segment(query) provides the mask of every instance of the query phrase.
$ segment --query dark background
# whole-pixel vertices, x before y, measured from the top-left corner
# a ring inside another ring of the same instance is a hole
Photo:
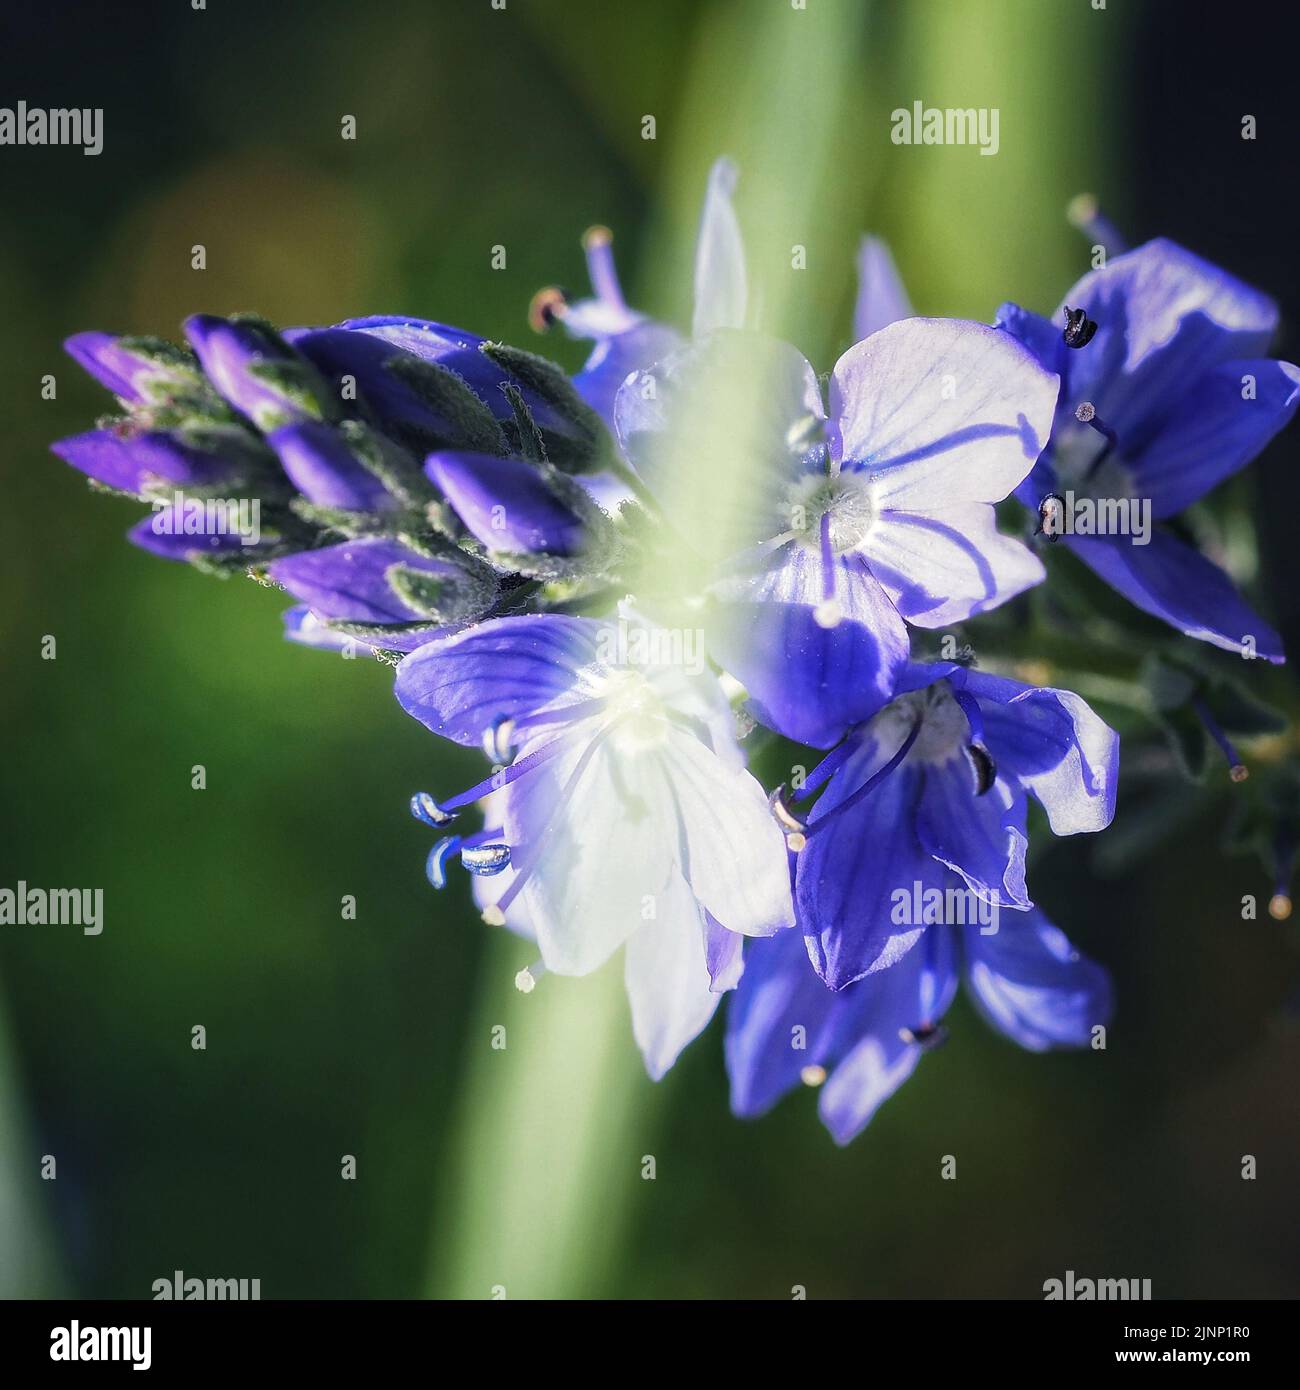
[[[0,927],[0,1293],[138,1297],[169,1274],[259,1278],[265,1296],[640,1296],[968,1296],[1033,1297],[1063,1274],[1151,1278],[1157,1296],[1295,1296],[1300,1289],[1295,925],[1241,920],[1241,895],[1272,891],[1259,863],[1220,852],[1227,781],[1185,794],[1178,834],[1116,874],[1090,843],[1054,843],[1034,868],[1036,897],[1116,978],[1119,1010],[1104,1054],[1028,1056],[992,1034],[960,1003],[951,1038],[849,1150],[835,1149],[803,1094],[755,1124],[728,1115],[719,1020],[658,1087],[641,1074],[614,964],[593,981],[548,980],[525,1000],[510,985],[528,950],[480,925],[462,880],[436,898],[421,873],[429,836],[404,811],[411,791],[469,784],[478,759],[438,744],[395,705],[386,667],[292,647],[279,638],[280,597],[241,580],[220,583],[125,546],[131,504],[93,496],[47,444],[88,426],[109,401],[61,355],[61,339],[88,326],[175,336],[186,313],[256,310],[283,324],[400,310],[534,346],[523,319],[532,290],[554,281],[583,288],[579,233],[595,220],[612,225],[627,287],[642,307],[680,319],[690,303],[667,249],[691,238],[708,161],[727,150],[741,160],[756,246],[804,241],[815,254],[790,332],[824,371],[848,340],[854,246],[864,229],[887,234],[919,311],[989,318],[1004,297],[1047,311],[1086,265],[1087,246],[1061,215],[1069,195],[1090,188],[1133,242],[1167,234],[1278,297],[1285,321],[1279,355],[1297,359],[1296,122],[1293,54],[1276,5],[1068,0],[879,4],[816,0],[795,16],[783,0],[395,4],[213,2],[203,13],[176,4],[7,6],[0,24],[0,105],[103,106],[105,153],[0,147],[0,395],[5,433],[0,531],[0,884],[103,887],[106,930]],[[1258,602],[1300,649],[1294,430],[1215,503],[1225,525],[1259,529]],[[1002,153],[891,147],[887,112],[913,102],[1001,107]],[[761,123],[794,161],[819,159],[825,196],[795,206],[747,143]],[[804,30],[832,16],[850,38],[833,104],[802,71]],[[939,1181],[941,1155],[957,1155],[958,1181]],[[359,140],[339,140],[342,114],[357,115]],[[506,1053],[487,1046],[496,1022],[510,1029]],[[189,269],[193,243],[207,245],[208,270]],[[1257,1155],[1258,1180],[1241,1181],[1241,1155]],[[508,246],[508,270],[488,269],[495,243]],[[340,1180],[341,1155],[357,1156],[358,1180]],[[658,140],[639,138],[645,112],[657,113]],[[1115,835],[1139,816],[1122,796]],[[580,348],[547,340],[569,367]]]

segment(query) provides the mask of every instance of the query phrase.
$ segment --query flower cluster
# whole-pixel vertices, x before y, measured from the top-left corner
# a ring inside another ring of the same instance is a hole
[[[1281,662],[1281,643],[1217,565],[1174,533],[1176,515],[1253,458],[1296,411],[1300,370],[1264,356],[1277,316],[1271,301],[1177,246],[1156,240],[1092,268],[1047,319],[1007,303],[991,324],[915,317],[886,247],[864,240],[854,340],[824,381],[797,349],[760,331],[733,199],[737,172],[723,160],[711,172],[696,254],[694,319],[687,334],[629,308],[603,227],[585,236],[592,297],[540,291],[530,317],[593,343],[586,365],[571,379],[541,357],[432,322],[384,317],[279,332],[258,319],[197,316],[185,325],[188,347],[90,332],[69,340],[69,352],[117,397],[120,412],[54,450],[101,486],[153,505],[130,538],[150,551],[219,572],[245,571],[292,594],[288,635],[313,646],[362,645],[394,663],[400,705],[440,737],[484,751],[490,771],[465,791],[412,797],[412,814],[437,832],[426,870],[439,889],[456,863],[468,871],[484,920],[534,941],[539,960],[517,978],[529,990],[545,971],[583,976],[622,950],[634,1034],[652,1077],[662,1076],[730,993],[726,1054],[736,1113],[759,1114],[799,1082],[822,1084],[820,1113],[837,1142],[848,1142],[937,1042],[960,975],[989,1023],[1027,1049],[1097,1045],[1111,1014],[1111,983],[1035,906],[1029,887],[1030,799],[1055,836],[1102,831],[1115,816],[1120,737],[1077,693],[1022,679],[1033,666],[925,646],[1056,578],[1057,542],[1143,612],[1220,649]],[[1256,733],[1230,681],[1179,654],[1153,657],[1153,701],[1176,729],[1189,710],[1241,769],[1223,726]],[[187,499],[264,508],[257,537],[188,520]],[[760,760],[795,745],[789,775],[770,792],[756,774]],[[1125,517],[1148,506],[1155,531],[1095,524]]]

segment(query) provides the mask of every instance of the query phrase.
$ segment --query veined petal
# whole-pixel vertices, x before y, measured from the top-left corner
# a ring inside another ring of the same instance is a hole
[[[874,574],[900,614],[910,622],[929,628],[946,626],[995,607],[1043,580],[1046,573],[1040,561],[1024,544],[998,532],[993,507],[979,502],[923,514],[892,510],[881,513],[861,547]]]
[[[581,976],[596,968],[649,919],[660,920],[679,874],[674,860],[679,838],[679,817],[657,757],[628,753],[603,731],[598,719],[584,719],[559,736],[564,746],[546,761],[505,788],[503,822],[514,865],[525,876],[519,898],[536,930],[543,961],[550,971]],[[549,740],[545,738],[520,749],[522,758]],[[703,940],[696,935],[702,971],[704,967]]]
[[[671,733],[659,753],[668,793],[679,820],[678,866],[697,897],[715,919],[730,930],[747,935],[767,935],[793,925],[794,915],[785,838],[772,816],[762,787],[746,770],[725,764],[691,734]]]
[[[1225,572],[1197,552],[1159,528],[1153,529],[1148,545],[1135,545],[1126,537],[1066,537],[1065,542],[1100,577],[1144,611],[1170,624],[1182,633],[1235,653],[1252,646],[1255,654],[1277,664],[1285,660],[1279,635],[1242,598]]]
[[[838,990],[872,971],[889,968],[914,945],[922,929],[916,923],[895,921],[895,893],[901,889],[911,901],[915,884],[924,889],[943,886],[947,874],[917,837],[916,820],[923,774],[913,763],[905,761],[849,809],[820,828],[818,824],[886,764],[897,748],[883,747],[867,734],[861,747],[832,778],[809,815],[810,834],[796,861],[796,898],[798,915],[813,965],[827,985]]]
[[[757,718],[786,736],[818,747],[830,747],[850,725],[868,718],[892,697],[896,675],[908,658],[909,641],[905,625],[863,557],[850,552],[835,559],[833,592],[840,619],[834,627],[822,626],[816,615],[828,588],[819,555],[790,542],[774,554],[767,568],[756,575],[727,579],[714,587],[718,602],[711,608],[707,629],[711,651],[717,661],[745,685]]]
[[[810,965],[802,934],[784,931],[769,939],[752,941],[745,951],[745,973],[728,1006],[725,1050],[733,1113],[746,1119],[768,1111],[784,1094],[799,1084],[802,1069],[830,1061],[837,1002],[846,996],[830,991]]]
[[[658,905],[657,919],[642,923],[629,938],[625,949],[624,978],[631,1008],[633,1032],[651,1079],[658,1081],[672,1066],[685,1046],[705,1028],[712,1017],[721,996],[713,990],[706,958],[707,921],[690,889],[681,877],[675,875]]]
[[[1103,829],[1113,818],[1118,780],[1119,737],[1079,696],[1070,691],[1032,687],[970,671],[965,678],[966,687],[979,701],[988,748],[1000,772],[1016,779],[1043,804],[1053,833],[1063,835]]]
[[[969,502],[997,502],[1010,493],[1028,473],[1049,437],[1059,380],[1008,334],[974,322],[911,318],[888,326],[848,350],[834,367],[831,392],[831,447],[844,466],[868,470],[876,507],[925,512]]]
[[[913,1038],[919,1028],[937,1026],[951,1003],[957,984],[955,937],[950,927],[928,927],[921,942],[897,964],[849,986],[840,997],[844,1001],[837,1031],[840,1036],[852,1035],[856,1040],[822,1087],[818,1106],[820,1117],[838,1145],[845,1145],[863,1131],[879,1107],[911,1076],[924,1051]]]
[[[927,852],[961,876],[973,891],[996,905],[1021,910],[1031,906],[1025,884],[1025,856],[1027,841],[1024,825],[1025,799],[1014,795],[1000,776],[982,797],[975,794],[972,770],[963,756],[926,766],[924,787],[917,817],[917,836]]]
[[[1249,463],[1291,419],[1300,400],[1300,369],[1289,363],[1267,359],[1233,360],[1201,375],[1187,391],[1166,424],[1131,463],[1134,493],[1151,499],[1153,516],[1159,520],[1178,513]]]
[[[402,662],[396,677],[395,692],[401,707],[436,733],[462,744],[478,746],[484,734],[503,719],[519,720],[581,697],[576,688],[581,670],[597,660],[597,640],[603,626],[597,621],[553,614],[493,619],[425,646]]]
[[[573,379],[573,384],[581,398],[599,414],[612,431],[615,427],[615,401],[620,388],[631,373],[645,370],[681,347],[681,336],[667,326],[651,320],[644,320],[621,332],[605,337],[598,342],[581,370]]]
[[[985,936],[975,927],[964,928],[965,980],[981,1012],[996,1029],[1029,1050],[1042,1051],[1054,1046],[1087,1046],[1094,1027],[1108,1023],[1112,1009],[1111,983],[1107,970],[1075,950],[1064,934],[1037,910],[1003,920],[997,933]]]

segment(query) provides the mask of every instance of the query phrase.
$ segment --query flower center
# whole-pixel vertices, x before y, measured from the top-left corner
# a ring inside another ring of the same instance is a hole
[[[800,478],[787,493],[788,528],[798,543],[817,552],[822,546],[823,520],[826,517],[831,553],[838,555],[857,548],[870,531],[875,519],[875,510],[869,486],[864,476],[854,470],[831,476],[819,473]]]
[[[971,740],[971,729],[966,715],[954,698],[946,680],[927,687],[901,695],[877,717],[875,732],[881,745],[886,748],[893,747],[920,718],[920,729],[912,754],[913,758],[933,763],[943,763],[961,755]]]

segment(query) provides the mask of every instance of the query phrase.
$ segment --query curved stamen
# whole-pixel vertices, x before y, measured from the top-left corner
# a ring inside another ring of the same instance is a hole
[[[860,747],[860,742],[852,737],[846,739],[828,753],[804,780],[803,785],[792,792],[791,799],[795,801],[805,800],[826,783],[851,754]]]
[[[613,235],[609,228],[601,225],[594,225],[583,234],[582,244],[586,259],[589,278],[597,298],[619,308],[627,308],[621,289],[612,252]]]
[[[831,821],[856,805],[900,765],[910,751],[920,733],[922,720],[917,718],[904,741],[886,764],[865,781],[856,791],[817,820],[810,823],[805,834],[809,837],[817,833]]]
[[[1211,713],[1201,697],[1196,696],[1191,699],[1191,706],[1202,722],[1207,732],[1219,747],[1228,763],[1230,779],[1236,784],[1248,779],[1248,769],[1241,760],[1233,744]]]
[[[446,871],[447,859],[460,848],[463,842],[459,836],[448,836],[436,842],[429,852],[426,862],[426,876],[433,887],[440,891],[446,887],[447,880]]]
[[[435,825],[445,824],[454,818],[455,814],[468,805],[508,786],[563,750],[563,740],[557,737],[507,767],[495,771],[487,778],[441,803],[436,802],[424,792],[412,799],[412,812],[420,819]],[[425,797],[418,811],[415,803]],[[430,813],[435,819],[425,819]]]
[[[836,598],[836,580],[833,549],[831,539],[831,513],[829,508],[821,515],[820,528],[820,545],[822,572],[822,600],[814,610],[814,621],[823,629],[832,629],[840,624],[843,616],[841,608]]]
[[[806,843],[807,824],[793,813],[788,802],[788,790],[784,783],[777,786],[767,799],[771,814],[786,836],[787,847],[796,852],[804,847]]]

